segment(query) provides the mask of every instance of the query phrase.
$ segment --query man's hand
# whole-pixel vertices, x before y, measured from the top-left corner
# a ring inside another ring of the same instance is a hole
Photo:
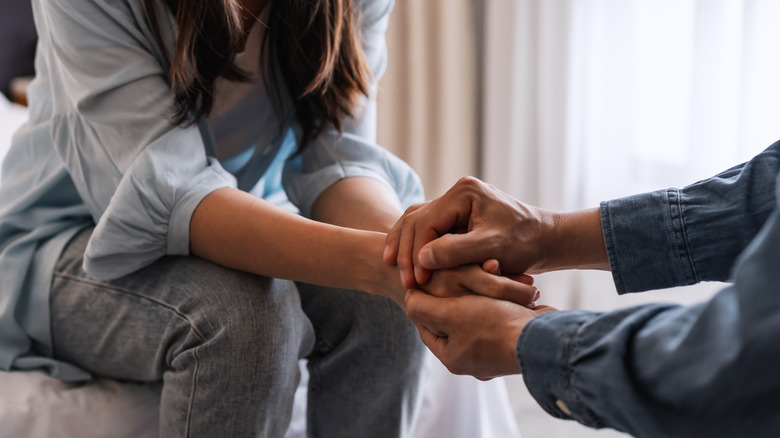
[[[505,273],[516,274],[538,270],[542,265],[546,256],[544,251],[550,246],[547,242],[554,230],[554,213],[524,204],[490,185],[472,177],[464,177],[446,193],[432,201],[409,208],[389,232],[383,258],[387,264],[398,264],[404,285],[409,288],[424,284],[430,279],[431,270],[476,263],[480,264],[491,258],[498,259]]]
[[[440,198],[409,208],[388,234],[383,256],[385,263],[398,265],[402,282],[409,289],[424,284],[430,279],[431,270],[455,267],[468,264],[479,264],[491,259],[498,259],[505,274],[533,274],[562,269],[610,269],[602,230],[600,209],[596,208],[567,213],[556,213],[525,204],[489,185],[474,178],[465,177]]]
[[[423,341],[450,371],[455,374],[467,374],[483,380],[505,375],[522,373],[516,355],[516,343],[523,328],[534,316],[557,309],[546,306],[538,306],[532,309],[504,300],[498,300],[480,295],[467,295],[451,298],[438,298],[417,289],[407,291],[406,300],[406,311],[410,319],[415,322]]]

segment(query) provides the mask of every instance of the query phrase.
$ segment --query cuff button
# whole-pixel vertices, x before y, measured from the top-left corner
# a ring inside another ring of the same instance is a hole
[[[572,414],[569,408],[568,407],[562,400],[558,399],[555,403],[558,408],[566,415],[568,416],[572,416]]]

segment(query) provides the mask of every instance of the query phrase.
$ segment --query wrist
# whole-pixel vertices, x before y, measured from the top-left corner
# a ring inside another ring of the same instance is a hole
[[[599,207],[567,213],[554,213],[552,239],[546,246],[552,253],[548,261],[548,270],[579,269],[592,269],[609,270],[609,262],[604,241]]]
[[[359,261],[360,266],[358,270],[360,289],[372,294],[384,296],[390,298],[403,307],[406,290],[401,283],[397,267],[386,264],[382,259],[386,238],[385,233],[371,232],[366,232],[361,242]]]

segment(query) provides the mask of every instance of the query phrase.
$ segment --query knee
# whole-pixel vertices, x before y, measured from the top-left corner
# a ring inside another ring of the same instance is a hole
[[[368,295],[368,300],[360,306],[360,312],[356,316],[356,335],[364,338],[366,342],[378,345],[383,352],[386,360],[393,362],[393,366],[403,369],[416,370],[422,362],[424,356],[425,348],[414,325],[408,318],[405,313],[396,303],[387,298]]]
[[[327,289],[309,285],[299,284],[305,312],[314,324],[317,332],[317,354],[327,354],[335,350],[344,351],[357,360],[381,364],[388,369],[405,372],[416,372],[423,360],[425,348],[420,339],[416,328],[399,306],[389,299],[357,291]]]
[[[346,348],[353,347],[351,355],[359,357],[368,369],[380,370],[386,380],[398,382],[402,387],[407,382],[417,382],[420,375],[425,354],[425,348],[414,325],[399,306],[391,300],[386,298],[360,293],[354,316],[354,323],[344,343]]]
[[[313,330],[309,321],[301,309],[300,300],[294,283],[235,271],[216,266],[209,266],[198,275],[199,292],[194,294],[183,310],[190,321],[191,330],[196,332],[201,344],[214,344],[214,349],[219,350],[226,360],[251,361],[272,368],[280,367],[286,368],[308,353],[313,342]]]

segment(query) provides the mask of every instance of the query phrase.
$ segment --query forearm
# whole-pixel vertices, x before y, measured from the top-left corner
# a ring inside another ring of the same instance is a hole
[[[393,226],[400,215],[401,211],[396,195],[386,186],[380,182],[371,178],[361,177],[353,177],[340,180],[328,188],[317,198],[312,208],[312,218],[319,221],[336,225],[358,229],[375,231],[386,232]]]
[[[380,261],[385,238],[384,234],[340,227],[310,220],[284,211],[256,197],[235,189],[220,189],[208,195],[196,209],[191,220],[190,235],[192,253],[228,267],[267,276],[342,288],[357,289],[390,297],[402,303],[404,291],[395,272]]]

